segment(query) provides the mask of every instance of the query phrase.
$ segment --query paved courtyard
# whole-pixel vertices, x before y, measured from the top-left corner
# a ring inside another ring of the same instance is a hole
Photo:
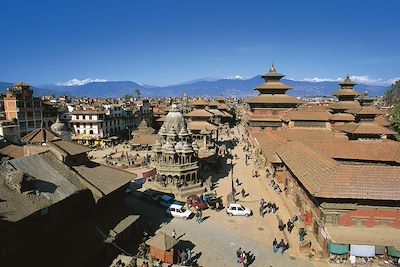
[[[243,199],[240,195],[236,196],[237,202],[253,210],[253,217],[228,217],[224,210],[218,212],[210,210],[203,211],[204,222],[200,224],[196,223],[194,219],[188,221],[166,218],[164,210],[157,206],[141,200],[134,196],[128,196],[126,200],[128,204],[160,226],[159,230],[171,235],[174,228],[182,240],[189,240],[194,244],[193,255],[199,254],[198,262],[199,266],[237,266],[235,252],[239,247],[255,256],[255,260],[250,266],[328,266],[327,261],[315,262],[307,260],[306,255],[299,253],[299,243],[297,234],[299,222],[290,235],[287,231],[280,232],[278,228],[278,220],[281,219],[285,222],[296,213],[296,208],[284,199],[284,195],[279,195],[267,185],[263,174],[258,178],[252,178],[252,172],[254,168],[254,162],[249,160],[249,165],[245,166],[245,155],[243,151],[243,144],[238,144],[231,153],[237,154],[238,159],[234,161],[234,179],[238,178],[242,184],[235,189],[239,192],[243,187],[249,195]],[[221,196],[226,207],[226,195],[231,192],[231,174],[228,166],[223,166],[219,173],[213,175],[218,196]],[[280,209],[275,214],[267,214],[263,217],[259,216],[258,208],[261,198],[267,201],[275,202]],[[272,253],[272,242],[275,237],[278,241],[282,238],[290,244],[290,248],[283,255]],[[241,136],[241,128],[235,128],[235,136]],[[319,247],[313,242],[313,247],[318,251]],[[228,136],[221,136],[226,140]]]

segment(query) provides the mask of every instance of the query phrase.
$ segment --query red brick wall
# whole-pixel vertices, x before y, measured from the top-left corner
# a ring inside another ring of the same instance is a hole
[[[339,225],[350,226],[354,224],[354,221],[360,218],[364,220],[364,225],[368,227],[374,227],[379,221],[388,220],[388,225],[389,225],[395,228],[400,229],[400,210],[387,210],[368,208],[361,208],[354,211],[350,211],[340,217],[339,221]]]

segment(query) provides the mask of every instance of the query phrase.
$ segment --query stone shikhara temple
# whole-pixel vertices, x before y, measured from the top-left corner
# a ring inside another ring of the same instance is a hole
[[[184,199],[187,195],[201,193],[207,190],[201,185],[203,184],[198,175],[198,153],[199,149],[196,143],[192,138],[192,134],[182,114],[179,110],[176,105],[172,105],[171,109],[167,115],[163,124],[158,133],[160,137],[153,146],[152,151],[153,151],[152,164],[157,170],[157,175],[153,181],[147,181],[144,185],[144,189],[153,189],[158,191],[170,193],[174,194],[177,199]]]

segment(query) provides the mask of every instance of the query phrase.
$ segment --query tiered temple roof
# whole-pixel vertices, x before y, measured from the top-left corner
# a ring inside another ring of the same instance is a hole
[[[279,121],[280,122],[286,110],[297,107],[300,104],[304,102],[292,96],[286,95],[286,91],[294,88],[280,81],[285,76],[277,72],[273,64],[268,73],[261,76],[265,81],[265,83],[255,88],[260,94],[257,96],[252,98],[247,101],[251,108],[252,113],[249,119],[250,125],[252,127],[280,127]],[[257,112],[261,110],[264,112]]]
[[[359,108],[360,104],[356,101],[355,102],[355,97],[359,96],[361,94],[352,88],[357,84],[351,80],[349,76],[350,75],[347,75],[344,81],[340,83],[339,84],[341,88],[341,89],[334,93],[332,95],[337,97],[339,101],[331,104],[329,107],[336,112],[345,111],[345,110]]]

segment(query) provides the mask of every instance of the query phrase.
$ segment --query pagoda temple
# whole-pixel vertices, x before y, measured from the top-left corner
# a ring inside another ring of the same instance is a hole
[[[247,102],[250,106],[250,113],[248,117],[248,123],[249,127],[272,128],[278,128],[283,126],[282,118],[287,111],[298,106],[304,102],[292,96],[287,95],[285,92],[294,88],[280,81],[285,76],[277,72],[273,64],[268,73],[261,76],[266,82],[254,89],[261,93],[257,96],[248,100]]]
[[[345,133],[350,140],[355,140],[364,139],[373,140],[386,139],[388,136],[391,137],[395,134],[395,132],[385,127],[375,123],[375,118],[384,113],[371,105],[370,101],[364,101],[362,106],[355,98],[361,95],[357,91],[352,88],[357,84],[351,80],[348,74],[342,83],[338,83],[342,88],[333,94],[333,95],[337,97],[339,101],[332,103],[329,107],[334,115],[337,117],[353,116],[355,120],[339,125],[335,125],[335,129]]]
[[[336,92],[331,95],[338,97],[338,101],[331,104],[329,107],[332,111],[332,113],[342,113],[349,109],[353,109],[361,107],[360,106],[359,102],[355,100],[356,97],[360,95],[361,94],[352,88],[357,84],[351,80],[349,76],[350,75],[347,75],[344,81],[340,82],[339,84],[341,88]]]

